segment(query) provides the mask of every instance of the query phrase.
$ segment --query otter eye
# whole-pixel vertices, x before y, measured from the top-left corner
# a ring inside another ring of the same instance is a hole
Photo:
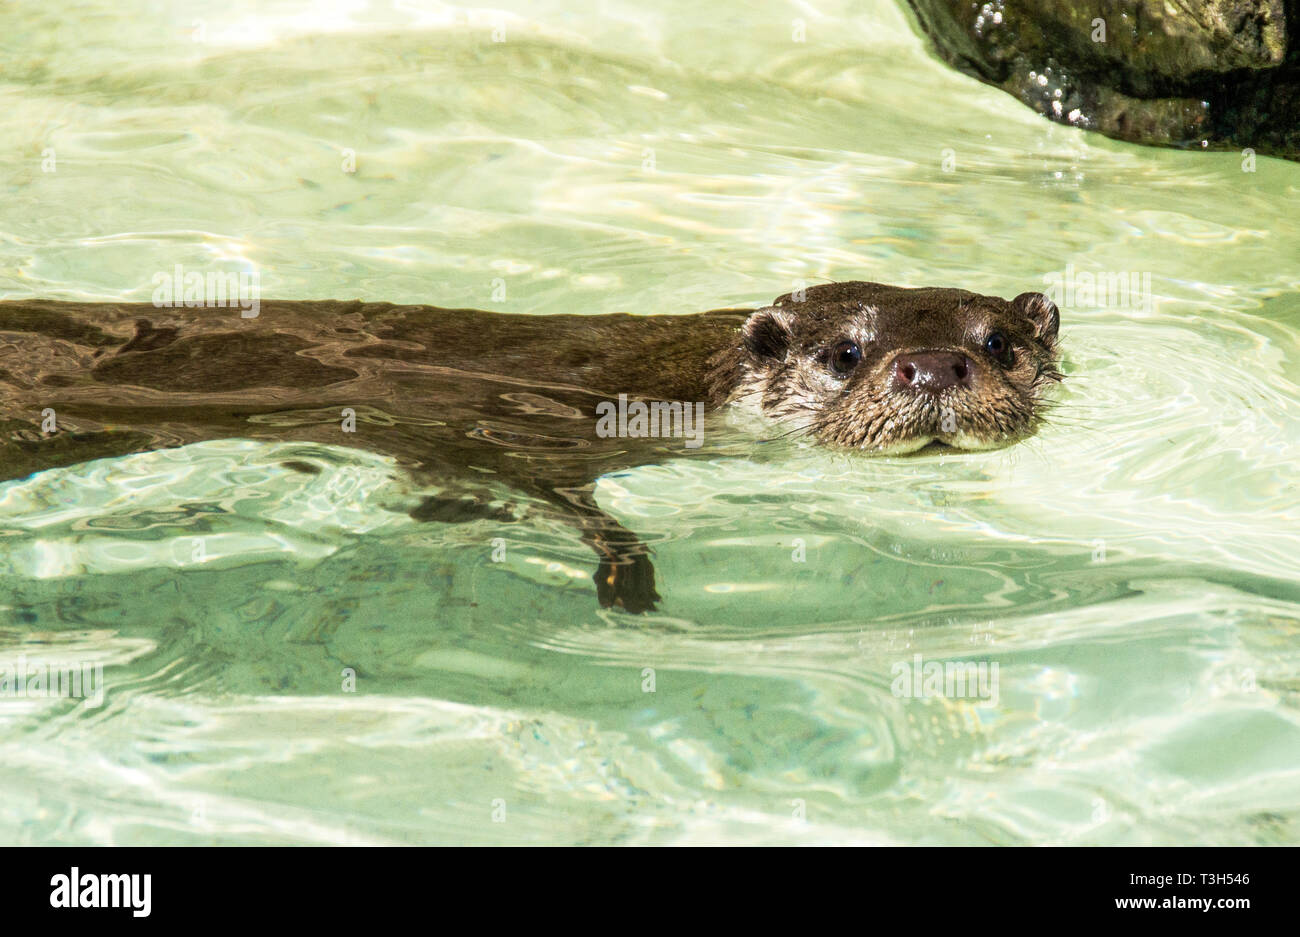
[[[1005,366],[1010,366],[1012,355],[1010,343],[1001,332],[993,332],[986,339],[984,345],[986,351]]]
[[[832,370],[840,375],[845,375],[856,367],[861,359],[861,351],[857,344],[851,341],[845,340],[836,344],[831,351],[829,359]]]

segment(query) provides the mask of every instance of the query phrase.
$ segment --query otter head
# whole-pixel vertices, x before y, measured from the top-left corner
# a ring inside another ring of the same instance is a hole
[[[752,396],[767,416],[828,444],[885,453],[909,453],[935,441],[964,449],[991,448],[1030,435],[1039,421],[1044,388],[1062,378],[1056,367],[1057,307],[1041,293],[1024,293],[1010,301],[955,289],[933,288],[908,289],[872,283],[852,282],[822,285],[778,298],[773,306],[755,311],[743,325],[735,398]]]

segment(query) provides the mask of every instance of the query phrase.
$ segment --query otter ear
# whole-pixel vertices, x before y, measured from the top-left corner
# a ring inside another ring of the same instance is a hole
[[[743,343],[745,348],[757,357],[784,359],[793,337],[790,327],[790,319],[786,314],[771,307],[754,312],[742,326]]]
[[[1057,337],[1059,325],[1059,312],[1057,306],[1044,294],[1037,292],[1027,292],[1019,295],[1012,302],[1012,306],[1033,323],[1036,335],[1044,344],[1053,345]]]

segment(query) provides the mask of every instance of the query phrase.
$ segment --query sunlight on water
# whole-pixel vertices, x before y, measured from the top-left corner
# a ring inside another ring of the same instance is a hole
[[[103,667],[103,700],[0,696],[0,758],[8,768],[0,840],[33,843],[435,842],[1292,843],[1300,840],[1300,298],[1300,166],[1267,159],[1245,174],[1239,155],[1135,148],[1043,121],[1005,95],[943,68],[898,5],[882,0],[757,11],[746,4],[602,4],[600,16],[554,0],[471,8],[411,2],[168,5],[96,2],[25,5],[6,13],[0,256],[0,296],[150,300],[154,273],[186,268],[260,272],[263,297],[388,300],[533,313],[679,312],[764,303],[803,284],[850,279],[961,287],[1010,297],[1060,280],[1066,378],[1046,429],[1011,450],[870,460],[786,442],[698,461],[671,461],[602,479],[599,501],[653,543],[665,604],[643,620],[597,608],[586,549],[572,532],[522,512],[519,522],[417,523],[407,515],[419,494],[389,460],[360,450],[228,440],[57,469],[0,485],[0,675],[26,665]],[[900,693],[900,682],[931,661],[996,665],[995,694]],[[1105,272],[1148,284],[1117,302],[1087,279]]]

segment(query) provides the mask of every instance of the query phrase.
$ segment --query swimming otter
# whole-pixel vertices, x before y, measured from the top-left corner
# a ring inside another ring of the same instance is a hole
[[[710,450],[664,443],[689,432],[692,413],[751,403],[781,431],[804,433],[826,444],[877,453],[907,453],[934,442],[965,449],[1002,445],[1032,433],[1040,418],[1042,391],[1061,376],[1056,369],[1057,308],[1041,293],[1025,293],[1010,301],[944,287],[908,289],[863,281],[815,286],[757,310],[727,309],[693,315],[511,315],[477,310],[338,301],[262,301],[256,319],[222,308],[159,308],[148,304],[0,301],[0,478],[15,478],[60,465],[219,438],[294,440],[364,447],[392,456],[419,480],[495,479],[538,498],[565,518],[600,557],[595,579],[600,604],[643,613],[660,600],[645,545],[595,504],[594,480],[617,469]],[[442,497],[429,499],[412,513],[419,519],[449,520],[465,512]],[[659,439],[647,436],[646,404],[665,420]],[[355,415],[355,432],[344,432],[343,408]]]

